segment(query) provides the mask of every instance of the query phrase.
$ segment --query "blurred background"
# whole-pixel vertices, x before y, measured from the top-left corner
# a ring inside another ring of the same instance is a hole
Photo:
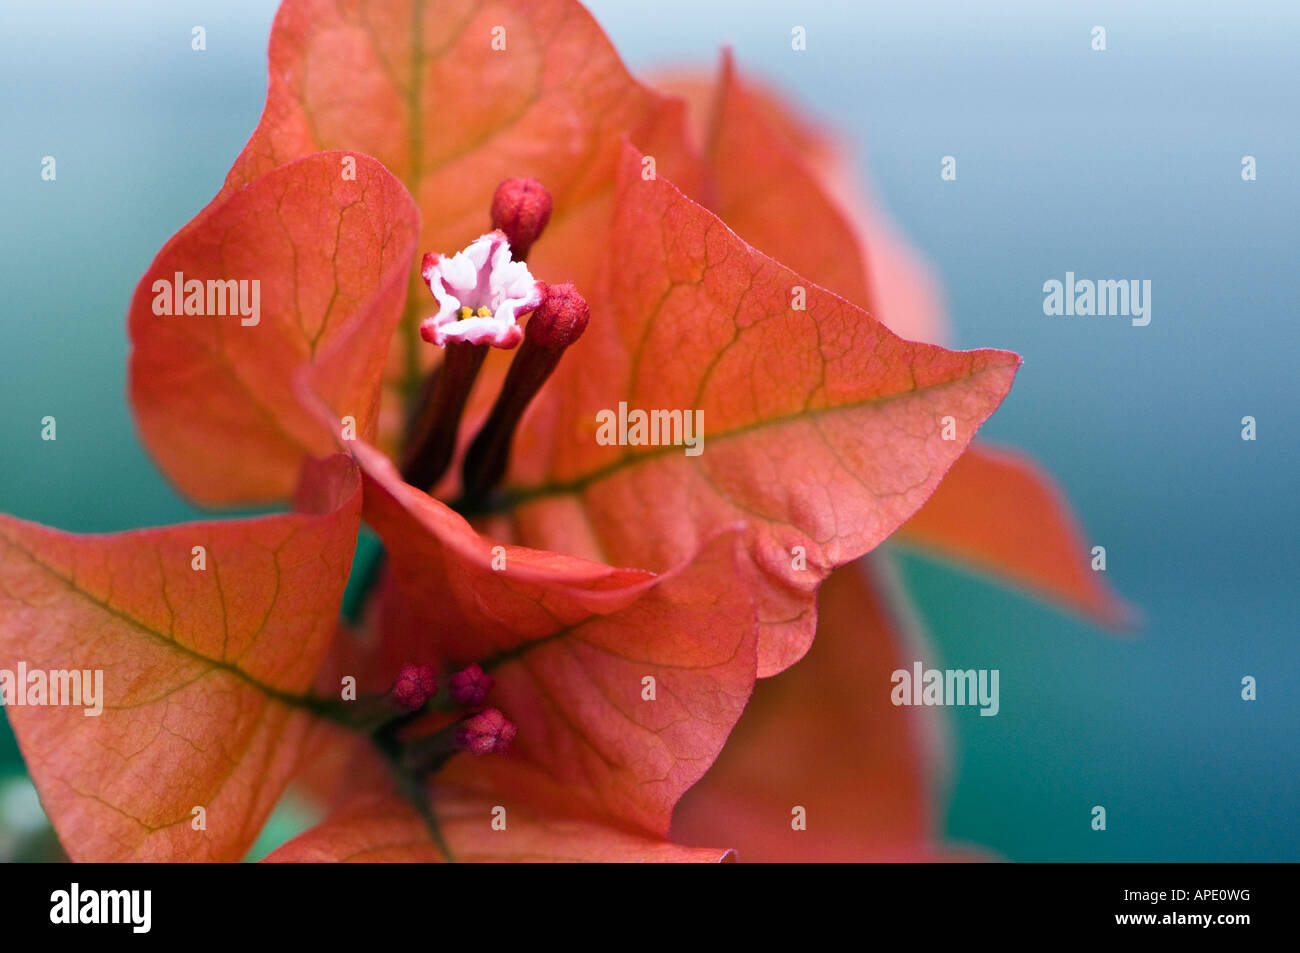
[[[948,835],[1018,860],[1300,860],[1300,697],[1297,387],[1300,305],[1300,5],[1289,2],[997,2],[757,2],[753,0],[594,0],[588,3],[636,73],[689,64],[712,69],[721,45],[733,46],[741,69],[774,83],[855,147],[864,179],[943,280],[957,347],[994,346],[1018,351],[1026,361],[1010,396],[982,433],[1035,455],[1064,485],[1093,543],[1105,546],[1111,583],[1145,615],[1135,638],[1120,639],[975,577],[907,553],[897,557],[942,666],[1001,669],[1000,716],[980,719],[975,709],[944,709],[953,761],[944,810]],[[0,5],[0,410],[0,510],[73,531],[113,531],[205,516],[171,491],[140,446],[125,399],[126,309],[134,285],[161,244],[213,196],[263,108],[272,0],[81,2]],[[1070,270],[1080,277],[1151,279],[1152,323],[1140,329],[1124,318],[1044,317],[1042,283]],[[0,858],[48,855],[52,841],[11,735],[0,726]],[[292,803],[278,812],[263,841],[274,845],[304,820]],[[58,441],[40,441],[40,419],[57,417]],[[1105,805],[1109,830],[1092,832],[1089,810]],[[1242,676],[1258,679],[1258,700],[1240,700]],[[940,181],[942,156],[957,158],[957,180]],[[206,27],[207,51],[190,50],[192,26]],[[40,180],[44,155],[57,157],[57,181]],[[792,26],[806,27],[807,51],[791,51]],[[1244,415],[1258,419],[1258,440],[1240,439]],[[1091,50],[1091,29],[1105,26],[1107,51]],[[1241,180],[1244,155],[1256,157],[1257,181]]]

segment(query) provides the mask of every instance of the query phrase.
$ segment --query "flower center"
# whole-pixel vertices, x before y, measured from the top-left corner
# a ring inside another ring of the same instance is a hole
[[[464,511],[482,509],[504,477],[513,436],[529,404],[555,368],[564,350],[581,336],[589,318],[588,306],[571,282],[550,286],[533,278],[523,258],[550,218],[551,198],[542,185],[531,179],[508,179],[496,190],[491,211],[493,229],[451,257],[429,251],[421,260],[420,273],[438,304],[438,312],[420,323],[420,337],[444,350],[444,359],[415,398],[409,411],[402,475],[409,484],[431,492],[451,464],[457,449],[460,423],[475,380],[490,347],[517,350],[491,412],[464,455],[460,500],[452,507]],[[526,331],[518,320],[531,313]]]
[[[388,718],[376,730],[373,738],[381,750],[417,778],[435,773],[455,754],[463,751],[478,756],[507,751],[519,729],[498,708],[483,705],[494,686],[494,679],[477,664],[451,674],[447,691],[440,694],[433,665],[408,663],[402,666],[397,679],[384,703],[395,717]],[[433,709],[458,712],[455,719],[432,732],[411,737],[407,729],[420,719],[433,713]]]

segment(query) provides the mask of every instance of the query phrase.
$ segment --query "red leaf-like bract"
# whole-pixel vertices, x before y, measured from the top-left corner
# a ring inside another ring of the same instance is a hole
[[[761,574],[759,675],[773,675],[803,655],[814,635],[816,586],[832,569],[871,550],[923,503],[979,426],[1006,395],[1020,361],[1016,355],[992,350],[957,352],[901,340],[859,308],[812,284],[746,244],[720,221],[661,178],[645,180],[640,154],[628,147],[622,163],[606,280],[593,297],[591,326],[569,353],[517,438],[510,473],[515,539],[528,545],[656,570],[679,564],[722,526],[745,521],[747,552]],[[597,415],[622,403],[633,409],[703,411],[703,453],[687,457],[682,446],[604,446],[596,441]],[[807,310],[791,308],[800,293]]]
[[[548,637],[524,641],[506,653],[483,661],[497,681],[490,700],[522,728],[508,754],[476,759],[462,757],[449,763],[439,780],[526,804],[552,815],[581,815],[666,837],[676,801],[712,764],[749,698],[756,674],[756,631],[751,583],[734,532],[708,539],[686,564],[660,576],[641,598],[619,611],[558,628]],[[647,698],[648,678],[652,679],[653,694]]]
[[[653,141],[684,121],[682,104],[640,85],[627,73],[610,41],[589,13],[575,0],[284,0],[275,19],[269,52],[270,81],[266,106],[257,129],[228,176],[225,193],[237,191],[279,165],[323,149],[355,149],[374,156],[406,184],[424,214],[423,249],[451,252],[485,229],[491,197],[500,181],[513,176],[537,177],[555,197],[557,209],[547,230],[547,241],[565,243],[557,234],[585,203],[608,193],[621,135]],[[674,136],[660,140],[675,155]]]
[[[249,848],[294,770],[300,745],[315,717],[302,699],[327,653],[350,566],[361,509],[360,484],[352,461],[338,455],[307,468],[298,498],[302,512],[229,522],[198,523],[103,536],[78,536],[0,515],[0,668],[103,671],[103,712],[92,717],[76,706],[6,708],[42,802],[66,850],[74,860],[239,860]],[[205,829],[196,829],[196,808],[203,808]]]
[[[508,753],[479,758],[458,755],[440,770],[439,780],[554,816],[577,817],[662,836],[668,831],[673,805],[712,763],[749,697],[756,675],[757,632],[752,579],[734,527],[723,529],[681,565],[658,576],[515,547],[504,547],[505,563],[492,569],[491,541],[474,536],[458,515],[388,476],[370,458],[366,477],[367,513],[388,543],[396,589],[383,595],[393,603],[371,650],[390,660],[401,657],[432,661],[449,670],[477,662],[496,679],[487,701],[520,727]],[[365,671],[372,667],[363,659],[353,659],[350,669]]]
[[[429,792],[432,823],[446,838],[443,847],[410,803],[385,794],[376,802],[375,752],[358,749],[356,738],[332,728],[315,736],[314,759],[323,767],[303,779],[335,809],[334,816],[275,859],[317,859],[362,855],[398,859],[476,859],[495,854],[542,859],[538,852],[554,851],[557,859],[719,859],[726,852],[676,853],[664,842],[675,803],[712,763],[751,693],[756,675],[756,628],[753,605],[735,532],[715,536],[688,564],[656,577],[634,574],[635,585],[602,591],[598,582],[619,574],[557,556],[549,565],[512,546],[520,570],[481,570],[476,556],[443,581],[436,570],[427,577],[434,589],[448,597],[450,610],[444,620],[402,618],[382,627],[382,637],[372,645],[344,636],[322,675],[322,688],[337,683],[337,672],[368,672],[374,667],[366,653],[480,663],[495,679],[487,701],[519,727],[509,751],[482,757],[459,754],[441,767]],[[411,513],[431,536],[426,552],[435,564],[458,546],[441,518],[415,508]],[[456,622],[476,593],[491,601],[479,611],[495,614],[481,643]],[[516,836],[481,839],[492,819],[484,806],[473,825],[465,817],[470,802],[506,809]],[[421,550],[408,542],[391,553],[396,573]],[[372,802],[358,813],[355,797]],[[521,620],[513,636],[507,621]],[[556,609],[548,627],[540,620]]]
[[[414,251],[419,214],[403,186],[376,161],[360,154],[320,153],[276,169],[214,204],[168,242],[140,281],[130,308],[130,392],[143,438],[162,469],[184,493],[206,504],[282,500],[292,491],[303,458],[333,452],[350,416],[356,436],[369,436],[377,419],[381,373],[400,313]],[[256,324],[244,324],[240,314],[157,314],[153,308],[159,292],[169,296],[177,273],[186,281],[203,281],[205,311],[209,282],[243,282],[250,305],[256,280],[260,313]],[[338,419],[331,429],[303,405],[293,389],[300,373],[325,359],[328,372],[315,375],[319,396]]]
[[[407,657],[421,657],[453,669],[502,653],[598,614],[608,614],[629,606],[655,584],[656,575],[642,570],[614,568],[579,558],[495,542],[478,534],[465,519],[439,501],[405,483],[391,463],[375,449],[361,443],[353,449],[365,478],[365,520],[383,538],[395,583],[403,593],[401,629],[389,633],[389,640],[408,646]]]

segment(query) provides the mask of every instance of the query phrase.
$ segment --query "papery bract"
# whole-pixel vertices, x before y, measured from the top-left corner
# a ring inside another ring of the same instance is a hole
[[[499,548],[504,560],[493,569],[492,542],[478,538],[460,518],[438,503],[387,476],[368,450],[366,519],[388,540],[400,617],[380,623],[385,636],[379,650],[388,653],[430,652],[448,669],[477,663],[495,679],[489,701],[522,727],[508,757],[449,763],[444,771],[468,788],[485,782],[536,805],[557,803],[661,835],[667,832],[673,803],[710,765],[753,687],[757,633],[747,563],[739,555],[734,530],[707,541],[679,567],[658,576],[514,546]],[[647,676],[658,686],[654,701],[642,697]],[[491,781],[506,762],[512,766],[504,781]],[[529,786],[514,786],[527,773]]]
[[[757,634],[749,579],[734,533],[710,539],[688,563],[656,578],[654,586],[627,608],[556,629],[550,636],[525,640],[483,664],[497,680],[490,699],[522,727],[507,755],[478,760],[454,759],[438,779],[529,805],[548,813],[584,816],[666,837],[674,804],[714,760],[747,702],[755,680]]]
[[[750,589],[734,532],[713,538],[687,565],[641,583],[635,599],[622,592],[614,603],[592,602],[597,611],[541,629],[538,619],[548,590],[529,583],[499,609],[503,617],[519,613],[525,624],[510,643],[476,642],[456,626],[402,627],[369,647],[351,639],[341,639],[321,681],[328,685],[339,671],[368,671],[367,652],[391,653],[394,644],[436,650],[442,641],[475,660],[494,678],[487,701],[520,728],[506,752],[478,758],[460,754],[441,767],[434,781],[423,830],[400,819],[420,817],[407,807],[394,811],[394,823],[410,837],[415,856],[441,856],[434,832],[451,825],[451,853],[459,859],[454,832],[465,796],[508,810],[578,840],[551,843],[562,859],[583,857],[593,850],[606,859],[643,860],[642,851],[674,857],[665,839],[677,799],[708,769],[748,699],[756,674],[756,631]],[[372,754],[345,733],[327,726],[313,747],[313,760],[326,759],[331,767],[311,773],[311,785],[342,813],[303,838],[312,850],[335,851],[341,843],[364,851],[387,827],[371,816],[354,818],[349,809],[355,797],[386,789]],[[469,577],[451,582],[462,596],[487,582]],[[724,852],[683,854],[682,859],[718,859]],[[489,843],[470,836],[466,850],[479,851]],[[539,572],[536,565],[506,587]],[[397,564],[410,557],[405,550],[393,554]],[[490,818],[485,808],[480,820],[486,831]],[[445,805],[440,792],[451,789],[451,801]],[[536,827],[520,827],[532,839]]]
[[[864,191],[852,157],[829,133],[806,122],[796,110],[771,91],[741,77],[727,51],[716,79],[693,73],[674,73],[657,80],[658,87],[684,96],[690,105],[691,123],[702,145],[706,168],[702,192],[709,206],[750,244],[862,307],[902,338],[943,344],[950,338],[939,283],[929,268]],[[799,209],[797,229],[777,209]]]
[[[302,512],[222,523],[200,523],[102,536],[77,536],[0,515],[0,667],[103,671],[103,714],[87,718],[80,707],[18,707],[7,710],[27,765],[62,843],[73,860],[238,860],[248,850],[292,774],[315,714],[304,698],[330,646],[359,524],[361,494],[355,466],[341,455],[308,468],[298,497]]]
[[[162,469],[188,496],[209,504],[282,499],[291,491],[304,458],[333,452],[349,419],[355,436],[371,435],[379,411],[380,375],[401,308],[415,247],[418,213],[405,189],[375,161],[359,154],[321,153],[280,167],[210,207],[166,244],[141,280],[132,301],[129,321],[131,340],[130,393],[141,435]],[[155,314],[155,281],[171,282],[179,272],[187,282],[258,282],[261,312],[257,324],[242,325],[240,316],[209,312],[205,295],[203,314]],[[314,365],[320,371],[318,395],[333,414],[329,426],[303,407],[294,389],[299,372]]]
[[[772,675],[803,655],[813,635],[815,588],[831,569],[873,548],[918,508],[1009,388],[1020,359],[1001,351],[953,352],[903,341],[852,304],[810,283],[741,241],[724,224],[661,178],[644,180],[640,155],[629,146],[622,161],[605,284],[589,295],[592,324],[569,352],[517,438],[506,486],[514,507],[508,518],[517,541],[655,570],[677,564],[720,526],[744,519],[749,554],[761,574],[759,675]],[[686,456],[681,446],[603,446],[596,440],[597,412],[621,405],[631,408],[703,411],[705,448],[700,456]]]
[[[692,120],[709,176],[702,191],[708,207],[744,240],[810,280],[867,309],[871,310],[858,233],[835,199],[823,187],[808,159],[807,138],[789,135],[769,117],[764,101],[740,85],[730,53],[725,53],[716,82],[693,74],[665,76],[656,84],[661,88],[684,96],[692,107]]]

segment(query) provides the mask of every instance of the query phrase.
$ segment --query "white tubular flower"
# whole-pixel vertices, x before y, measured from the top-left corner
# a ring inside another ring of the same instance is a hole
[[[510,246],[504,234],[498,229],[479,237],[465,249],[449,257],[430,253],[424,256],[421,273],[439,304],[439,312],[420,323],[422,338],[442,348],[452,340],[509,349],[518,345],[524,335],[517,319],[535,309],[542,301],[545,286],[533,278],[525,263],[512,261]]]

